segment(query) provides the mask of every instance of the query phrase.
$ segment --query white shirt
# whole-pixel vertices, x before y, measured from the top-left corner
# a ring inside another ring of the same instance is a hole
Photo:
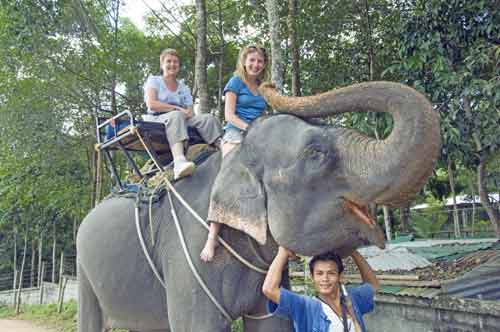
[[[323,310],[327,317],[330,321],[329,332],[343,332],[344,330],[342,319],[342,317],[339,317],[330,307],[330,306],[325,303],[321,302]],[[352,319],[348,316],[347,315],[348,331],[350,332],[354,332],[355,330],[354,328]]]

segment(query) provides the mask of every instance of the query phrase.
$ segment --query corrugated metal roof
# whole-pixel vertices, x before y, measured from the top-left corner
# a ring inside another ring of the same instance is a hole
[[[481,243],[470,243],[466,244],[460,243],[456,243],[443,245],[439,245],[428,247],[415,247],[409,248],[409,251],[421,257],[423,257],[431,261],[437,260],[444,259],[450,260],[464,255],[470,253],[475,252],[479,250],[484,250],[492,247],[493,243],[489,242],[483,242]]]
[[[497,255],[475,269],[467,273],[461,277],[443,284],[443,293],[456,297],[475,298],[489,300],[500,300],[500,254]]]
[[[363,255],[373,269],[378,271],[401,270],[409,271],[421,267],[427,266],[431,264],[428,259],[412,253],[407,248],[401,247],[393,247],[383,250],[376,247],[368,247],[366,248],[359,249],[360,254]]]

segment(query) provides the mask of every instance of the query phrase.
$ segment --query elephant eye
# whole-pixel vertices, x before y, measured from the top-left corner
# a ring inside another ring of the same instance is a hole
[[[310,145],[305,149],[303,154],[303,158],[307,163],[309,167],[317,168],[321,166],[326,162],[328,157],[328,153],[325,151],[319,146],[315,145]]]

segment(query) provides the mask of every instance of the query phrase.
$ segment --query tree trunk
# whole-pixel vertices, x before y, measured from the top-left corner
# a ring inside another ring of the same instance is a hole
[[[98,194],[97,194],[99,178],[98,180],[97,159],[98,152],[93,149],[92,150],[90,154],[91,154],[92,161],[91,159],[92,170],[92,178],[91,201],[91,208],[94,208],[97,204],[97,198]]]
[[[37,283],[37,287],[41,286],[40,285],[41,276],[42,270],[41,272],[42,265],[42,261],[43,243],[43,234],[41,231],[40,235],[38,253],[38,268]]]
[[[469,184],[470,191],[472,199],[472,204],[471,231],[471,236],[474,237],[475,233],[475,229],[474,231],[475,225],[476,208],[475,204],[476,202],[475,197],[475,193],[473,181],[474,180],[470,179]]]
[[[21,293],[23,282],[23,276],[26,257],[28,236],[26,231],[25,235],[24,244],[23,257],[21,265],[21,270],[20,270],[18,287],[17,294],[15,294],[15,302],[16,314],[20,313],[19,312],[20,305]]]
[[[406,205],[400,208],[400,222],[401,232],[404,233],[409,233],[410,231],[409,219],[410,215],[410,208],[409,204],[406,204]]]
[[[55,271],[56,267],[56,220],[54,217],[53,224],[53,228],[52,233],[53,237],[52,256],[52,278],[51,276],[52,283],[55,283],[55,279],[56,273]]]
[[[73,218],[73,233],[72,231],[73,239],[73,243],[76,244],[77,228],[76,218]]]
[[[32,240],[31,243],[31,260],[30,279],[30,287],[34,287],[34,276],[36,257],[36,245],[35,240]]]
[[[453,202],[453,209],[454,231],[454,236],[457,238],[461,236],[459,220],[458,211],[456,201],[456,197],[455,186],[453,168],[453,162],[448,157],[448,171],[449,181]]]
[[[279,92],[283,93],[283,58],[281,48],[281,40],[279,34],[280,30],[279,17],[279,9],[277,0],[265,0],[266,9],[268,18],[269,29],[270,33],[271,49],[272,66],[271,67],[271,79],[274,84]]]
[[[464,231],[464,237],[467,237],[467,231],[468,227],[467,218],[467,211],[468,210],[464,209],[462,211],[462,228]]]
[[[500,239],[500,215],[498,210],[489,200],[488,193],[486,187],[485,179],[486,175],[486,161],[482,158],[480,158],[479,166],[478,164],[477,169],[477,174],[478,188],[480,200],[487,213],[490,220],[493,225],[495,231],[496,237]]]
[[[18,226],[14,225],[14,233],[13,231],[14,237],[14,246],[13,265],[13,276],[14,274],[13,283],[13,290],[15,295],[17,277],[17,227]],[[14,305],[15,303],[15,296],[14,297]]]
[[[384,205],[383,207],[384,221],[386,235],[387,241],[391,241],[392,239],[391,223],[390,212],[389,207],[388,207]]]
[[[300,58],[300,54],[297,38],[297,23],[296,25],[297,18],[298,0],[289,0],[288,3],[289,8],[288,15],[288,27],[292,65],[291,71],[292,81],[292,96],[301,96],[300,68],[299,62]]]
[[[373,43],[371,22],[369,12],[369,5],[368,0],[365,0],[365,5],[366,31],[366,35],[368,47],[368,62],[369,80],[373,82],[374,76],[374,52]]]
[[[196,0],[196,10],[197,44],[195,66],[195,80],[198,92],[199,100],[200,101],[199,108],[199,113],[209,113],[208,81],[207,83],[207,65],[206,61],[207,57],[207,28],[206,5],[205,0]]]
[[[477,132],[473,132],[472,135],[474,142],[476,146],[476,150],[480,155],[480,159],[479,163],[477,167],[477,173],[478,191],[480,200],[487,213],[490,220],[493,225],[495,231],[496,237],[500,239],[500,214],[497,208],[493,206],[489,200],[488,194],[486,186],[486,158],[484,155],[480,138]],[[472,115],[469,98],[465,97],[464,100],[464,109],[467,115]]]
[[[223,93],[223,75],[224,53],[225,43],[224,38],[223,23],[223,19],[222,15],[223,13],[222,4],[222,0],[218,0],[218,28],[220,43],[219,51],[218,70],[218,94],[217,105],[219,118],[223,123],[224,117],[224,109],[222,101]]]

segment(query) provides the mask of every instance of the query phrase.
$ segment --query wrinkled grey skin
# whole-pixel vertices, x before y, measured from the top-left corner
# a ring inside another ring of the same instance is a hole
[[[218,173],[220,161],[218,156],[211,157],[190,177],[179,182],[176,187],[203,218],[208,215],[209,196],[212,188],[211,219],[232,226],[222,228],[221,235],[229,240],[244,256],[263,267],[244,232],[260,242],[257,249],[268,263],[277,251],[276,242],[300,254],[311,255],[333,248],[346,255],[359,246],[371,243],[384,247],[383,235],[379,227],[369,228],[344,205],[346,199],[363,206],[373,202],[396,206],[412,198],[422,187],[435,164],[440,146],[438,119],[427,100],[413,89],[395,83],[375,82],[342,89],[319,96],[299,99],[280,98],[267,85],[261,91],[270,104],[279,111],[290,113],[257,119],[250,127],[241,145],[225,157]],[[165,198],[158,210],[163,221],[157,230],[157,244],[153,251],[156,264],[165,277],[167,288],[166,293],[152,274],[140,249],[135,231],[132,201],[123,199],[111,199],[102,203],[90,213],[81,225],[78,236],[78,270],[80,281],[79,332],[100,332],[103,321],[96,319],[102,316],[105,322],[112,321],[117,325],[139,331],[165,330],[180,331],[228,331],[229,325],[194,280],[182,252]],[[218,298],[234,317],[247,313],[260,313],[264,311],[264,300],[260,290],[264,276],[246,269],[221,247],[217,248],[215,262],[204,264],[197,258],[206,238],[206,231],[176,202],[191,255],[197,267]],[[393,132],[386,140],[378,142],[349,129],[318,127],[296,116],[304,117],[362,110],[391,113],[395,123]],[[292,331],[287,321],[277,319],[263,323],[253,322],[247,326],[249,331]]]
[[[103,327],[121,327],[136,331],[172,331],[176,332],[191,331],[230,331],[230,324],[212,303],[194,278],[184,256],[170,212],[168,200],[165,196],[162,201],[155,205],[155,219],[161,220],[159,227],[155,227],[156,240],[155,247],[150,250],[153,260],[165,279],[167,286],[166,292],[150,270],[140,246],[134,222],[134,200],[122,198],[111,198],[100,203],[84,220],[79,229],[77,241],[77,260],[79,284],[79,307],[78,332],[101,332]],[[174,198],[174,202],[192,260],[214,294],[234,318],[246,314],[266,314],[265,299],[261,292],[264,275],[251,271],[234,258],[221,246],[217,247],[214,262],[202,263],[198,258],[208,233]],[[211,186],[220,165],[220,155],[216,153],[200,166],[193,175],[178,182],[176,188],[202,217],[206,217]],[[261,268],[266,268],[277,250],[277,244],[270,240],[265,246],[259,246],[245,234],[224,226],[220,234],[243,256]],[[263,332],[268,331],[289,332],[294,331],[288,322],[274,317],[263,321],[247,322],[252,326],[245,331]],[[145,230],[144,235],[146,242],[150,243],[149,231]]]
[[[275,240],[281,245],[301,254],[311,256],[333,248],[345,256],[357,247],[371,243],[384,247],[384,235],[378,226],[373,229],[360,221],[351,210],[345,207],[346,199],[362,207],[371,203],[398,206],[410,200],[422,187],[434,168],[440,149],[439,118],[426,98],[415,90],[400,84],[388,82],[371,82],[331,91],[321,95],[306,97],[281,97],[266,83],[260,88],[261,92],[274,109],[285,114],[259,119],[253,123],[240,147],[226,158],[230,167],[222,167],[213,188],[210,220],[216,220],[248,233],[261,243],[265,242],[265,232],[267,227]],[[394,120],[394,129],[383,142],[367,137],[354,130],[343,128],[327,128],[312,125],[292,114],[302,117],[319,117],[338,113],[359,111],[389,112]]]

